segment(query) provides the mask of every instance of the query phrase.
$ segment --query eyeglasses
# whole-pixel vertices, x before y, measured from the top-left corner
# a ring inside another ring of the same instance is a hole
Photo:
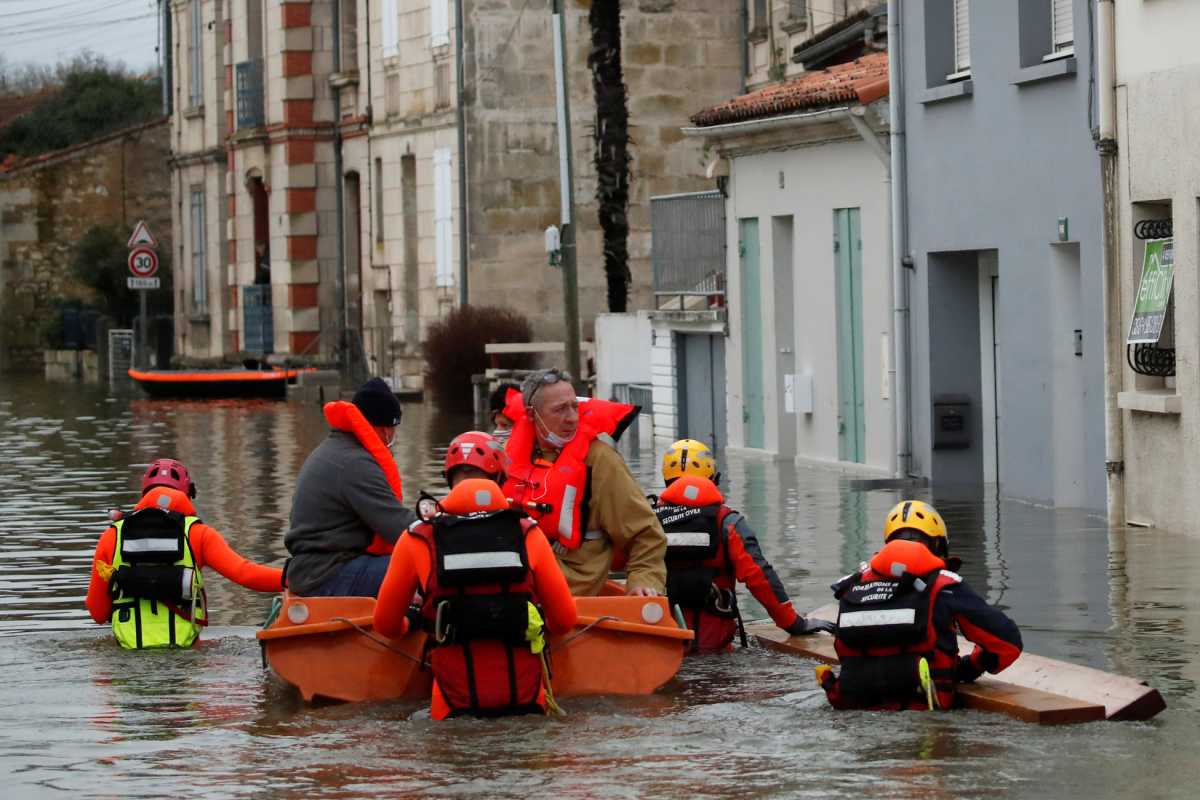
[[[569,381],[569,375],[555,368],[551,368],[541,376],[526,402],[526,405],[531,405],[538,392],[545,386],[552,385],[562,381]]]

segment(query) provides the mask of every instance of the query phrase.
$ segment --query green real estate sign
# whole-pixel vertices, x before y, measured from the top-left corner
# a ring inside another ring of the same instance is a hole
[[[1159,239],[1146,241],[1143,269],[1132,322],[1127,340],[1128,344],[1144,343],[1153,344],[1159,342],[1173,285],[1174,266],[1173,253],[1173,239]]]

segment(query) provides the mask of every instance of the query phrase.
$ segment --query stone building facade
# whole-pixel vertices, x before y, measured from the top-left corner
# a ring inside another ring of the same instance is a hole
[[[143,218],[160,243],[160,252],[171,253],[168,124],[162,120],[125,129],[85,144],[18,161],[0,173],[0,370],[41,371],[43,367],[43,324],[60,300],[91,301],[90,291],[73,280],[69,266],[77,242],[94,225],[112,224],[130,229]]]
[[[172,143],[178,346],[185,355],[214,356],[268,347],[278,354],[332,355],[342,341],[343,324],[362,345],[370,371],[420,383],[419,345],[426,327],[463,301],[514,307],[529,315],[539,338],[562,339],[561,282],[546,265],[542,231],[559,220],[558,155],[555,114],[550,0],[487,2],[480,0],[175,0],[170,4],[173,84]],[[683,141],[679,129],[690,109],[736,94],[743,86],[744,34],[740,5],[719,0],[640,0],[621,4],[624,78],[628,99],[632,161],[628,215],[632,307],[650,305],[649,196],[711,187],[699,144]],[[606,309],[593,154],[596,112],[587,57],[592,48],[588,3],[570,0],[566,12],[582,312],[587,334],[595,313]],[[263,336],[261,307],[269,306],[269,337]]]

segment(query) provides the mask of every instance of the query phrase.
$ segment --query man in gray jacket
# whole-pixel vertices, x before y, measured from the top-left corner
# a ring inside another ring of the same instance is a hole
[[[373,377],[358,390],[350,404],[334,403],[327,405],[326,417],[333,427],[328,438],[308,456],[298,476],[285,544],[291,556],[285,571],[286,584],[291,592],[303,595],[346,596],[376,596],[387,570],[390,557],[366,552],[376,535],[392,544],[417,517],[401,503],[386,473],[390,467],[398,487],[399,477],[389,450],[402,414],[400,403],[384,381]],[[360,413],[366,424],[353,424]]]

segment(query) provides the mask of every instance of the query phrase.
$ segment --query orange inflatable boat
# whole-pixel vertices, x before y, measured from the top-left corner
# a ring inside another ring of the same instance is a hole
[[[399,639],[384,638],[372,631],[374,597],[302,597],[285,593],[276,614],[257,635],[263,649],[264,663],[284,681],[296,687],[306,701],[321,698],[351,702],[400,698],[421,699],[431,696],[431,673],[421,664],[427,634],[415,631]],[[677,674],[693,632],[679,626],[669,611],[666,599],[609,594],[601,597],[576,597],[579,624],[567,635],[547,637],[554,692],[558,698],[604,694],[638,695],[652,693]]]

